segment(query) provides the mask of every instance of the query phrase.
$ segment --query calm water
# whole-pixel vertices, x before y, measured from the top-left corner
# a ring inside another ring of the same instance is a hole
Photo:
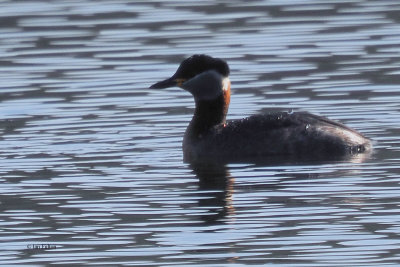
[[[398,0],[390,0],[184,1],[73,1],[18,1],[0,0],[0,163],[0,266],[46,266],[50,265],[91,266],[205,266],[281,265],[286,266],[376,266],[400,264],[400,4]],[[282,162],[266,165],[234,164],[203,172],[182,162],[181,139],[193,111],[192,97],[180,89],[149,90],[147,86],[172,74],[181,60],[194,53],[205,53],[224,58],[230,63],[233,94],[228,119],[234,119],[269,110],[299,110],[312,112],[345,122],[374,140],[376,151],[371,157],[344,162],[297,164]],[[49,249],[31,249],[35,245],[49,244]]]

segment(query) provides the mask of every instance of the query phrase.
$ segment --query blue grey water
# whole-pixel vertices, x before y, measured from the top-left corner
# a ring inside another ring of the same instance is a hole
[[[399,266],[400,257],[400,2],[396,0],[348,0],[158,1],[73,0],[25,1],[2,0],[0,7],[0,266],[205,266],[275,265],[280,266]],[[181,89],[150,90],[148,85],[172,75],[181,60],[195,53],[204,53],[223,58],[230,64],[233,94],[228,119],[236,119],[269,110],[308,111],[341,121],[363,133],[374,141],[375,151],[372,155],[346,161],[301,164],[281,162],[262,165],[231,164],[209,173],[198,172],[182,160],[181,139],[193,112],[193,99]],[[33,247],[48,244],[47,248]]]

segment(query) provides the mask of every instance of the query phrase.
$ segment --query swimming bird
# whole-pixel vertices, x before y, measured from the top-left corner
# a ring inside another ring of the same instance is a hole
[[[277,157],[294,159],[298,158],[323,159],[339,158],[361,153],[365,153],[371,150],[371,141],[358,132],[340,123],[321,116],[311,114],[307,112],[272,112],[254,115],[243,119],[226,121],[226,117],[230,101],[231,85],[229,78],[230,71],[228,65],[224,60],[206,55],[198,54],[185,59],[172,77],[154,84],[149,88],[158,89],[176,86],[180,87],[192,94],[195,102],[195,108],[193,117],[186,130],[183,140],[183,147],[184,161],[193,162],[215,160],[225,162],[242,162]]]

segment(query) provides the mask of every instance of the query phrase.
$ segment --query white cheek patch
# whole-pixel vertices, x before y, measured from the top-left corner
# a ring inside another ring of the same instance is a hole
[[[182,88],[192,93],[196,100],[213,100],[221,96],[224,90],[229,90],[230,84],[229,78],[224,77],[220,74],[214,70],[210,70],[200,74],[182,84]]]
[[[225,93],[225,91],[229,91],[230,89],[230,87],[231,83],[229,78],[227,77],[223,79],[222,84],[222,89]]]

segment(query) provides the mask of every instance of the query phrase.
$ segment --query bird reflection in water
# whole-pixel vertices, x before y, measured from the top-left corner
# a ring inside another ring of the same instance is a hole
[[[231,175],[226,165],[222,164],[204,163],[197,163],[199,162],[190,164],[193,171],[199,180],[199,190],[204,193],[205,197],[199,197],[199,207],[210,207],[210,211],[206,214],[201,215],[202,221],[207,224],[214,224],[223,222],[223,219],[229,216],[233,216],[235,212],[232,202],[232,198],[234,190],[234,179]]]
[[[228,166],[224,162],[212,161],[195,161],[190,163],[191,168],[198,179],[198,184],[201,195],[199,199],[199,207],[204,207],[209,208],[209,212],[201,215],[202,224],[212,225],[229,222],[235,217],[235,209],[233,201],[233,197],[235,189],[235,178],[231,173]],[[321,165],[321,167],[327,164],[337,164],[341,163],[358,164],[363,163],[369,159],[371,154],[365,153],[363,154],[349,155],[332,160],[318,159],[304,159],[281,157],[277,157],[266,159],[262,161],[242,162],[244,164],[252,165],[255,167],[277,167],[276,171],[280,172],[284,170],[283,166],[291,167],[289,166],[314,165]],[[319,178],[321,174],[317,173],[308,173],[303,170],[297,173],[292,171],[290,179],[299,179]],[[267,183],[261,188],[267,190],[275,190],[282,186],[274,178],[275,184]],[[350,168],[346,171],[354,172],[354,169]],[[256,189],[261,189],[259,183]]]

